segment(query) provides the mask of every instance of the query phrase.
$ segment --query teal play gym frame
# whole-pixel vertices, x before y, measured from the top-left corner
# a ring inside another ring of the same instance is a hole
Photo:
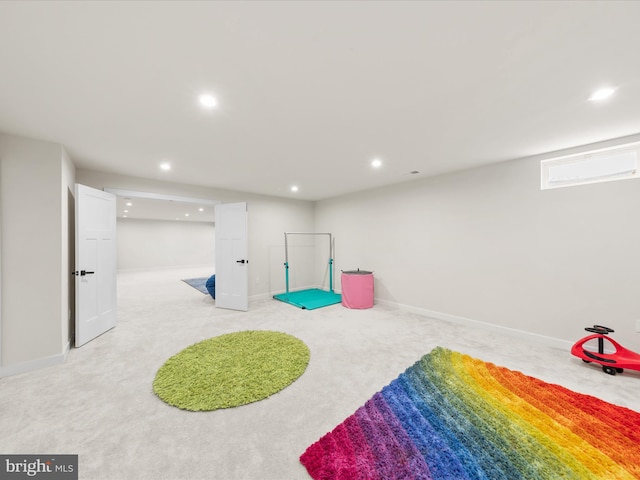
[[[285,277],[286,289],[285,293],[273,295],[274,299],[290,304],[302,309],[310,310],[336,304],[341,302],[341,295],[334,292],[333,285],[333,241],[331,233],[284,232],[285,244]],[[291,292],[289,286],[289,270],[288,239],[288,235],[307,235],[314,236],[327,235],[329,239],[329,291],[316,288],[307,289]]]

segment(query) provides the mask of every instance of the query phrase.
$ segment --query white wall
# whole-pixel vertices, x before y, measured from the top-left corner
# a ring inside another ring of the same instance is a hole
[[[211,274],[214,274],[214,260],[215,232],[213,223],[174,221],[167,221],[144,219],[118,218],[117,223],[117,267],[118,271],[128,270],[207,265],[211,267]]]
[[[278,293],[285,291],[285,271],[284,232],[300,231],[307,232],[313,232],[314,207],[312,202],[300,201],[290,201],[273,197],[251,197],[247,196],[249,228],[250,282],[249,295],[261,295]],[[295,286],[302,287],[314,284],[314,260],[311,256],[302,260],[296,272],[289,272],[295,280]]]
[[[74,169],[62,146],[0,133],[0,232],[1,294],[0,375],[20,370],[20,365],[46,365],[63,357],[69,337],[68,311],[72,304],[70,284],[73,259],[73,200],[71,191],[75,176],[78,182],[97,188],[106,187],[213,199],[228,202],[247,201],[249,212],[250,296],[267,296],[284,289],[284,231],[332,232],[336,239],[336,271],[358,267],[375,271],[377,300],[404,305],[424,313],[472,320],[572,342],[582,336],[586,325],[604,324],[616,329],[616,339],[636,351],[640,348],[639,335],[633,331],[636,319],[640,319],[640,257],[636,250],[640,242],[640,228],[636,211],[640,201],[640,179],[544,191],[539,188],[539,159],[518,160],[314,203],[144,179]],[[318,263],[312,260],[295,272],[295,281],[303,286],[317,283]]]
[[[60,233],[61,237],[60,279],[61,291],[60,313],[62,320],[61,339],[61,346],[65,352],[70,346],[69,344],[75,324],[75,280],[69,273],[75,270],[75,167],[65,149],[61,147],[62,156],[61,161],[60,194],[61,229]]]
[[[314,217],[314,203],[306,201],[265,196],[233,191],[117,175],[78,169],[76,174],[77,182],[99,189],[110,188],[219,200],[226,203],[246,201],[248,209],[249,251],[249,295],[253,297],[271,295],[285,289],[284,261],[284,231],[313,231]],[[309,283],[313,277],[313,259],[306,268],[301,268],[301,272],[309,272],[309,279],[301,278],[300,283]]]
[[[0,191],[2,246],[2,313],[1,317],[2,339],[0,376],[19,372],[63,361],[69,341],[70,275],[69,266],[70,260],[68,247],[70,199],[68,193],[74,182],[74,169],[61,145],[0,133]]]
[[[508,162],[323,201],[316,204],[316,231],[334,231],[338,240],[336,260],[338,269],[359,268],[374,270],[376,297],[380,300],[409,306],[427,313],[473,320],[572,342],[586,335],[583,328],[597,323],[616,329],[616,339],[630,348],[638,350],[640,334],[634,332],[635,321],[640,318],[640,256],[637,251],[640,240],[640,224],[637,220],[640,203],[640,180],[629,180],[541,191],[539,159],[527,159]]]

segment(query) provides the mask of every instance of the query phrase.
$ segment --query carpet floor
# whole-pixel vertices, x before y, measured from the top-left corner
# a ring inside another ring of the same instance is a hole
[[[585,395],[443,348],[435,348],[375,395],[336,428],[309,447],[300,458],[314,479],[337,480],[445,479],[468,480],[640,479],[640,413]]]
[[[118,326],[80,348],[70,350],[65,364],[0,379],[0,451],[4,454],[79,454],[79,479],[90,480],[310,480],[299,458],[306,448],[336,426],[421,356],[438,346],[458,351],[618,405],[640,411],[640,371],[610,376],[570,355],[569,349],[544,346],[532,339],[475,326],[437,320],[380,304],[365,310],[349,310],[339,304],[314,310],[303,310],[270,298],[251,299],[248,312],[233,312],[214,308],[214,300],[208,295],[196,295],[178,279],[207,277],[212,267],[118,273]],[[168,358],[190,345],[215,336],[245,330],[271,330],[285,332],[302,340],[310,348],[311,358],[305,373],[289,387],[265,400],[236,408],[204,412],[189,412],[166,405],[153,392],[152,383],[157,371]],[[576,332],[576,339],[584,336],[582,330]]]

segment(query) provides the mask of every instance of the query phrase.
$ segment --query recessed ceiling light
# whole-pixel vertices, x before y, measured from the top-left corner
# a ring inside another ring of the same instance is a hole
[[[167,162],[165,162],[160,164],[160,169],[164,171],[168,171],[171,170],[171,164]]]
[[[200,104],[205,108],[210,109],[215,108],[217,105],[217,100],[213,95],[209,94],[204,94],[200,95],[199,100]]]
[[[292,185],[290,189],[291,191],[292,192],[297,192],[299,190],[298,186],[294,185],[293,186]]]
[[[127,202],[126,205],[127,206],[132,206],[132,203],[131,202]]]
[[[377,158],[376,158],[371,161],[371,166],[374,168],[379,168],[382,166],[382,162],[381,159]]]
[[[615,88],[606,87],[597,90],[593,92],[591,96],[590,95],[589,100],[594,101],[600,101],[605,99],[609,97],[615,92]]]
[[[185,213],[185,217],[189,217],[189,213]]]
[[[203,212],[204,210],[205,209],[201,207],[197,210],[199,210],[199,212]]]
[[[129,211],[128,210],[124,210],[124,213],[129,213]]]
[[[127,218],[127,215],[123,215],[123,218]]]

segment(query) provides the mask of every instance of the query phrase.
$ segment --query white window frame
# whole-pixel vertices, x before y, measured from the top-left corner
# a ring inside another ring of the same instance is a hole
[[[559,188],[635,178],[640,178],[640,142],[634,142],[634,143],[593,150],[577,154],[568,155],[549,159],[541,161],[541,190]],[[609,175],[604,175],[595,177],[570,179],[565,181],[554,182],[550,177],[550,171],[553,167],[566,165],[577,164],[588,160],[599,159],[604,159],[608,157],[624,153],[635,153],[635,166],[632,170],[620,172],[613,172]]]

